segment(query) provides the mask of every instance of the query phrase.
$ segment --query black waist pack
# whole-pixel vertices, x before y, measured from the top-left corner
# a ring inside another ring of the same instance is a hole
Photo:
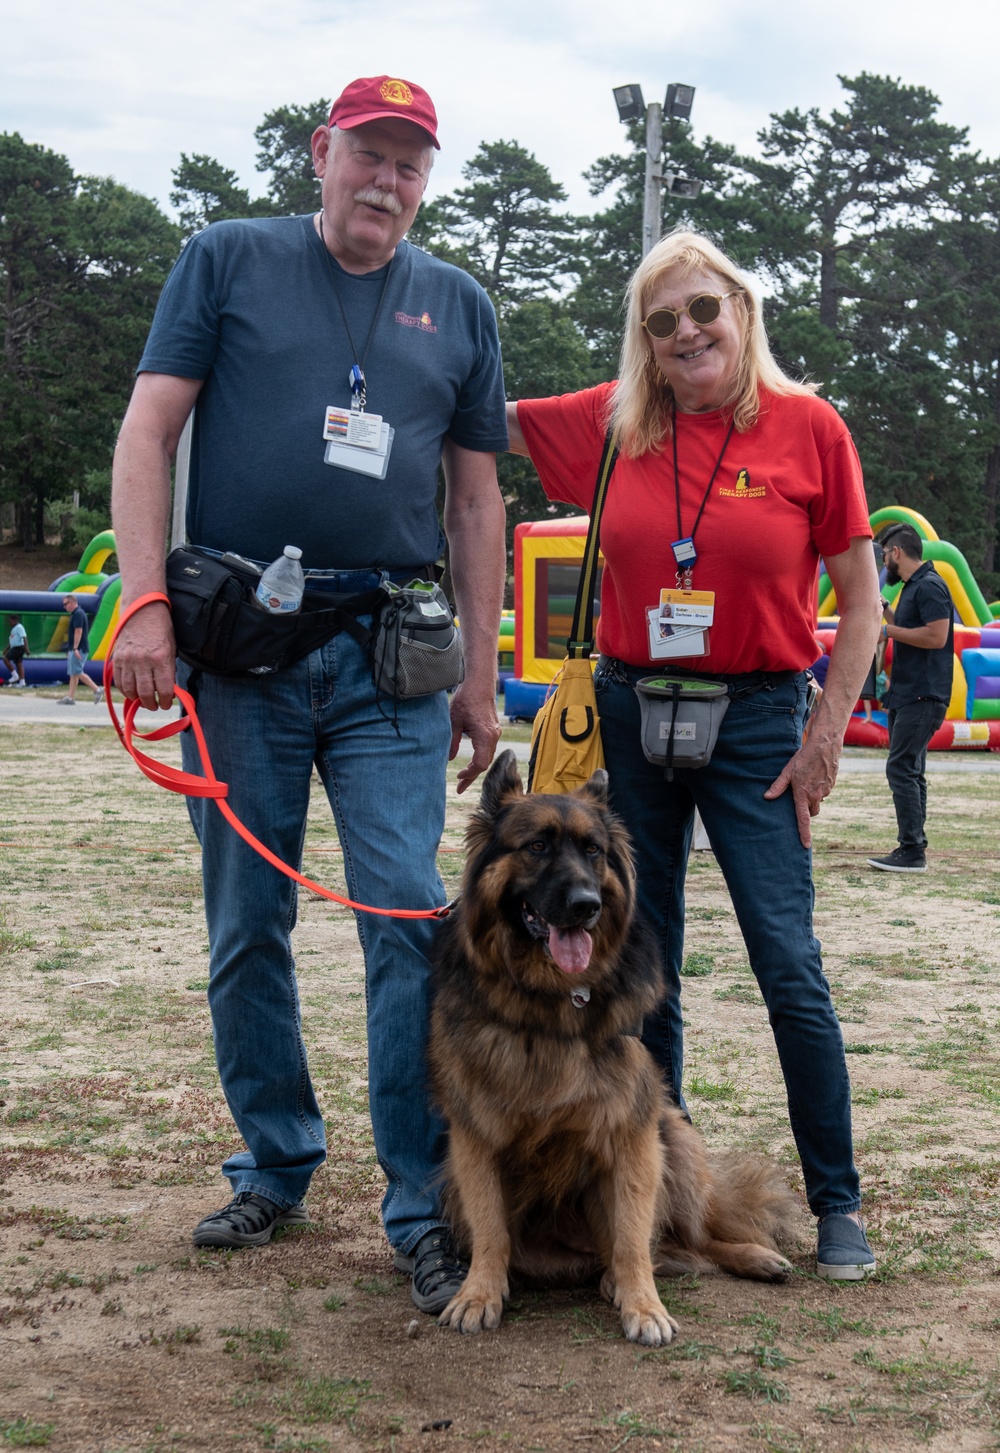
[[[189,545],[172,550],[166,561],[167,588],[178,655],[191,666],[222,676],[258,676],[272,674],[305,657],[344,629],[367,648],[372,634],[356,617],[376,613],[386,594],[381,587],[355,594],[305,591],[301,611],[293,615],[272,614],[260,608],[253,600],[260,573],[230,555],[219,560]]]

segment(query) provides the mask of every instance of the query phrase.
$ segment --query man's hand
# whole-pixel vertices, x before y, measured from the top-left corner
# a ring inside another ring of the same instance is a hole
[[[458,773],[457,792],[462,794],[492,762],[502,730],[497,713],[495,695],[477,696],[469,693],[465,684],[459,686],[453,695],[451,703],[452,739],[448,760],[453,760],[457,754],[463,734],[468,735],[473,745],[473,759]]]
[[[123,627],[115,645],[112,664],[115,683],[128,699],[138,698],[146,710],[169,709],[173,703],[176,648],[169,610],[163,602],[153,602],[139,611]]]
[[[800,839],[805,847],[811,847],[811,832],[810,819],[818,815],[823,800],[830,795],[836,782],[838,764],[841,752],[841,740],[816,738],[810,736],[763,795],[766,800],[775,800],[791,787]]]

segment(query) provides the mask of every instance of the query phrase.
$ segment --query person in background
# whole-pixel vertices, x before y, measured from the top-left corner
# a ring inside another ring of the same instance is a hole
[[[878,630],[878,585],[860,465],[851,437],[834,409],[780,371],[768,348],[760,307],[749,280],[706,236],[678,230],[654,246],[630,281],[619,380],[576,394],[507,405],[512,450],[531,457],[548,496],[587,509],[607,430],[616,430],[620,454],[608,487],[601,531],[604,570],[595,682],[612,803],[635,843],[639,906],[656,930],[668,991],[660,1010],[645,1022],[643,1036],[679,1104],[682,1099],[683,1034],[680,996],[684,933],[684,886],[695,808],[699,811],[722,869],[773,1028],[810,1206],[818,1218],[817,1266],[821,1276],[858,1280],[876,1268],[859,1214],[861,1184],[853,1160],[849,1080],[841,1035],[812,926],[811,820],[834,785],[845,729],[873,654]],[[673,769],[672,780],[642,752],[637,681],[654,674],[724,682],[730,699],[710,762],[697,770]],[[815,659],[816,580],[821,555],[836,591],[840,621],[823,688],[803,744],[808,668]],[[659,643],[652,628],[663,600],[694,591],[704,622],[691,636]]]
[[[10,628],[8,645],[3,654],[3,659],[15,685],[22,688],[26,685],[23,661],[30,652],[25,628],[18,615],[12,615],[7,618]]]
[[[898,833],[898,847],[885,856],[868,858],[869,867],[883,871],[917,874],[926,871],[927,841],[925,827],[927,809],[926,758],[929,741],[944,721],[952,691],[954,667],[954,631],[953,608],[948,588],[930,561],[922,561],[922,540],[910,524],[892,525],[880,536],[888,586],[904,582],[894,610],[885,603],[882,639],[894,641],[891,673],[886,701],[889,741],[886,775],[894,802]]]
[[[82,680],[92,692],[94,705],[99,704],[104,698],[104,690],[93,682],[86,674],[84,669],[89,653],[89,641],[87,616],[75,595],[69,594],[63,598],[64,609],[70,616],[67,638],[67,658],[68,694],[58,701],[63,705],[75,705],[77,692]]]

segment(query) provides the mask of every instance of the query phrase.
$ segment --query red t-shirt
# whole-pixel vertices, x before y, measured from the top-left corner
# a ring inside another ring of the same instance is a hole
[[[632,460],[620,455],[609,484],[601,525],[600,545],[605,561],[597,642],[599,650],[636,666],[675,664],[706,673],[801,670],[815,662],[816,586],[819,557],[846,552],[851,537],[871,537],[860,463],[850,433],[833,407],[812,395],[777,396],[763,390],[761,412],[752,430],[731,437],[695,535],[694,589],[716,592],[708,656],[655,663],[650,658],[646,610],[659,603],[661,587],[675,587],[677,570],[670,543],[690,534],[729,427],[729,417],[720,411],[676,416],[681,516],[678,528],[671,440],[661,450]],[[589,511],[606,427],[611,383],[579,393],[518,403],[518,420],[547,496]]]

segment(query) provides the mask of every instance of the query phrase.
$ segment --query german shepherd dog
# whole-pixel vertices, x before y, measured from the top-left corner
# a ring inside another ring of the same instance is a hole
[[[635,916],[635,870],[625,829],[607,806],[607,774],[598,771],[584,787],[566,796],[526,795],[509,750],[492,765],[467,832],[467,858],[460,903],[441,931],[430,1042],[431,1085],[449,1123],[450,1145],[445,1168],[447,1208],[458,1244],[472,1257],[468,1277],[438,1320],[467,1334],[498,1327],[511,1272],[537,1285],[578,1285],[601,1275],[600,1292],[619,1309],[625,1338],[653,1347],[671,1342],[678,1327],[660,1302],[653,1275],[715,1270],[767,1281],[783,1280],[791,1268],[776,1247],[790,1232],[797,1205],[773,1164],[737,1155],[710,1164],[699,1135],[668,1098],[661,1073],[636,1034],[643,1016],[661,1002],[663,983],[655,943]]]

